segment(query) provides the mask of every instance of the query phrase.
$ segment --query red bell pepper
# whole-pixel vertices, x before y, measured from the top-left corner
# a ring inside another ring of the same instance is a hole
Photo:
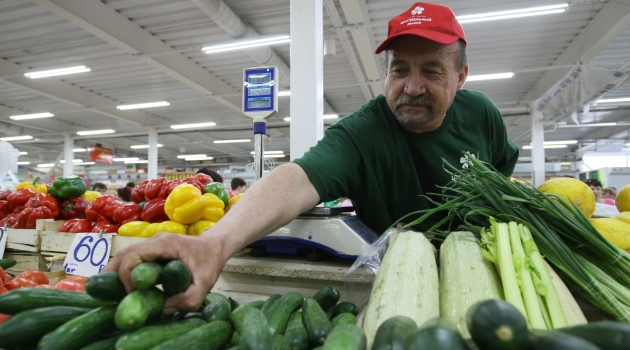
[[[53,219],[54,217],[52,211],[48,207],[44,206],[37,207],[28,207],[22,210],[19,215],[17,224],[18,228],[28,229],[32,229],[36,228],[36,220],[41,219]]]
[[[59,232],[80,233],[86,233],[91,232],[92,228],[92,224],[88,219],[84,219],[75,218],[67,220],[63,223],[59,229]]]
[[[204,187],[208,184],[214,182],[214,181],[211,176],[208,175],[203,173],[199,173],[194,176]]]
[[[141,216],[141,220],[151,223],[157,223],[166,221],[170,220],[166,214],[164,209],[164,205],[166,200],[163,198],[155,198],[145,203]]]
[[[14,191],[11,190],[5,190],[7,191],[0,192],[0,200],[7,200],[8,195],[12,192]]]
[[[167,198],[173,190],[174,188],[183,183],[183,181],[178,179],[177,180],[173,180],[169,181],[166,187],[165,196],[164,194],[163,198]],[[203,194],[203,189],[202,192]]]
[[[113,214],[113,222],[120,225],[133,221],[140,221],[141,218],[142,208],[139,204],[132,203],[128,204],[124,204],[120,207],[116,208]]]
[[[5,200],[0,200],[0,219],[3,219],[12,212],[9,205],[7,201]]]
[[[139,204],[142,202],[146,200],[145,197],[145,191],[146,185],[150,181],[145,179],[145,180],[140,181],[133,189],[131,193],[131,199],[134,203]]]
[[[100,233],[102,229],[103,233],[117,233],[118,229],[118,226],[109,222],[110,221],[98,221],[100,222],[96,222],[92,228],[91,232],[94,233]]]
[[[182,183],[187,183],[192,185],[197,188],[202,192],[200,193],[204,193],[204,189],[205,185],[204,185],[195,177],[189,177],[182,180]],[[204,175],[206,174],[202,174],[200,175]]]
[[[72,219],[85,219],[86,217],[85,211],[90,204],[89,200],[81,197],[72,197],[60,203],[60,214],[61,218],[65,220]]]
[[[150,200],[156,198],[165,198],[167,197],[161,194],[166,193],[168,181],[166,178],[161,177],[155,179],[149,180],[146,186],[144,191],[146,200]]]
[[[18,228],[18,225],[19,213],[10,213],[4,218],[0,220],[0,227],[4,227],[6,223],[11,228]]]
[[[103,195],[94,199],[92,203],[86,208],[85,213],[87,219],[93,222],[107,221],[113,224],[113,214],[115,210],[124,204],[114,195]]]
[[[51,212],[53,216],[52,218],[56,218],[60,212],[58,205],[58,203],[56,199],[50,195],[42,193],[37,193],[35,196],[31,197],[29,201],[26,204],[25,208],[32,208],[47,207]]]
[[[37,192],[30,188],[27,188],[15,191],[11,191],[7,197],[7,201],[12,210],[15,209],[20,209],[24,208],[26,204],[31,198],[35,196]]]

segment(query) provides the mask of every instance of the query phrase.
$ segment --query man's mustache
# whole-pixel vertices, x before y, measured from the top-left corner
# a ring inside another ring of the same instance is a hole
[[[426,95],[422,95],[413,97],[408,95],[404,94],[396,101],[394,106],[396,110],[397,109],[402,105],[416,105],[427,106],[430,110],[433,106],[433,104]]]

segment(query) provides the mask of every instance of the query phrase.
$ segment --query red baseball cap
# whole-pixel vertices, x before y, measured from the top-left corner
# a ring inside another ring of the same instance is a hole
[[[418,36],[441,44],[448,45],[453,43],[460,39],[466,43],[464,31],[450,8],[442,5],[421,2],[417,2],[403,13],[390,20],[388,26],[388,38],[376,49],[375,53],[377,54],[385,50],[392,40],[401,36],[408,35]]]

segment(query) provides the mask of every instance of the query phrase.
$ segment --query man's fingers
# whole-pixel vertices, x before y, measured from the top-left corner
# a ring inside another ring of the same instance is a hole
[[[192,312],[197,310],[203,301],[207,292],[206,291],[207,289],[197,284],[192,284],[185,292],[176,294],[167,299],[164,306],[164,314],[173,314],[176,310],[187,311]]]

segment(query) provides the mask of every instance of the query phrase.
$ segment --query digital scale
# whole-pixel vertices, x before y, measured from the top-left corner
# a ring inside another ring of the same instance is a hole
[[[343,213],[353,212],[353,207],[316,207],[298,216],[290,223],[248,246],[253,256],[261,256],[270,253],[305,255],[309,260],[320,260],[323,256],[322,252],[326,252],[345,259],[354,259],[361,254],[379,237],[355,216]],[[263,172],[264,146],[263,137],[266,133],[266,119],[278,112],[278,100],[277,67],[258,67],[244,69],[243,76],[243,91],[242,112],[253,119],[254,125],[255,149],[254,161],[255,169],[255,180],[261,179]]]

